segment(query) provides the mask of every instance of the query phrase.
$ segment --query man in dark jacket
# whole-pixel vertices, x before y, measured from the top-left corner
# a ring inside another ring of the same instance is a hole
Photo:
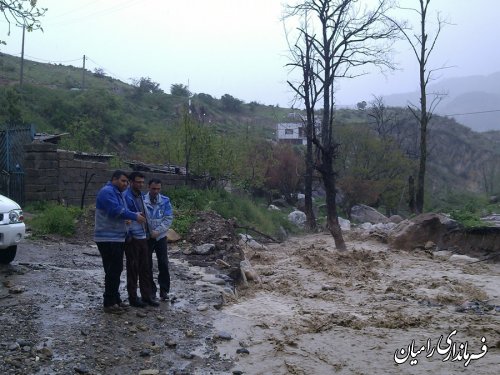
[[[149,251],[147,239],[148,231],[148,222],[142,224],[138,222],[132,222],[129,228],[129,232],[125,244],[125,248],[127,275],[127,288],[130,305],[136,307],[155,306],[159,306],[158,302],[152,299],[152,289],[151,282],[152,276],[148,261],[149,257]],[[146,212],[141,189],[143,188],[145,176],[140,172],[135,171],[129,174],[130,187],[125,191],[124,195],[127,208],[131,211],[139,211],[146,217]],[[137,287],[138,281],[141,294],[141,299],[137,295]]]
[[[146,218],[139,212],[133,212],[127,209],[122,193],[128,187],[128,178],[125,172],[118,170],[113,173],[110,181],[99,191],[96,199],[95,228],[94,239],[102,258],[105,275],[104,310],[107,313],[122,313],[125,307],[121,300],[119,293],[120,276],[123,269],[123,264],[124,244],[127,232],[127,222],[135,221],[139,223],[146,223]]]

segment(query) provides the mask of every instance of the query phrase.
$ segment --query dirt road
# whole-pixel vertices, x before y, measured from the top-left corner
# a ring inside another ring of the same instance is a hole
[[[83,245],[42,241],[26,241],[18,248],[18,255],[13,265],[0,267],[0,322],[1,326],[0,343],[0,374],[137,374],[148,369],[150,374],[230,374],[231,361],[220,358],[215,346],[219,335],[213,328],[214,311],[222,304],[220,286],[215,285],[202,269],[191,267],[175,259],[176,250],[171,248],[173,291],[177,293],[176,303],[162,302],[160,308],[149,307],[144,309],[130,308],[127,313],[118,316],[102,313],[103,274],[101,260],[94,244]],[[126,299],[124,271],[122,278],[122,298]]]
[[[386,245],[365,239],[347,236],[348,252],[337,253],[330,235],[318,234],[297,238],[260,250],[246,249],[246,254],[259,274],[261,283],[251,282],[249,288],[238,288],[238,299],[225,298],[227,302],[221,309],[221,295],[226,285],[213,275],[218,271],[190,266],[182,260],[182,252],[175,246],[171,248],[173,290],[179,298],[177,303],[162,303],[160,308],[132,309],[121,317],[102,313],[103,272],[97,250],[92,244],[74,244],[43,241],[25,241],[13,265],[0,268],[0,325],[0,374],[306,374],[455,374],[468,372],[482,375],[499,373],[500,356],[500,264],[484,262],[471,263],[471,259],[447,253],[408,252],[389,250]]]

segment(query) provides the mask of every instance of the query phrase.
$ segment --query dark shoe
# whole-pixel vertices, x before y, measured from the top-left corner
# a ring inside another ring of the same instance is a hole
[[[104,311],[105,313],[114,314],[120,314],[124,313],[124,310],[118,305],[117,304],[110,306],[106,306],[104,307]]]
[[[124,302],[120,302],[117,304],[122,310],[127,311],[129,308],[129,304],[128,304]]]
[[[157,307],[161,304],[158,301],[151,299],[147,300],[144,300],[145,304],[149,305],[150,306]]]
[[[165,291],[161,291],[160,294],[160,299],[163,301],[168,301],[169,299],[168,293]]]
[[[130,300],[130,305],[134,307],[141,308],[143,308],[147,306],[148,305],[139,298],[137,298],[135,299]]]

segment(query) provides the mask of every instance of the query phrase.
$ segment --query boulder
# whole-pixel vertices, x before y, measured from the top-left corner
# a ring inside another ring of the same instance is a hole
[[[379,212],[375,209],[371,207],[365,205],[356,205],[352,207],[351,212],[351,218],[356,221],[361,223],[368,222],[374,224],[381,223],[385,223],[389,221],[387,217]]]
[[[304,212],[296,210],[296,211],[291,212],[288,216],[288,220],[300,228],[304,228],[305,226],[306,220],[306,216]]]
[[[167,241],[170,242],[176,242],[182,239],[182,237],[176,232],[172,229],[170,228],[167,233]]]
[[[240,238],[239,245],[242,246],[247,246],[253,249],[262,249],[267,250],[267,247],[261,244],[254,239],[251,235],[245,234],[239,234]]]
[[[404,220],[401,216],[397,215],[393,215],[389,217],[389,221],[392,223],[398,224]]]
[[[389,243],[392,247],[402,249],[411,250],[419,247],[423,248],[428,241],[433,241],[439,248],[446,240],[449,232],[453,231],[459,228],[458,223],[443,214],[433,213],[423,213],[411,219],[405,220],[396,226],[389,234]]]
[[[281,209],[275,205],[271,204],[268,206],[268,210],[273,211],[281,211]]]
[[[351,222],[349,220],[338,217],[339,223],[340,226],[342,231],[350,231],[351,229]]]

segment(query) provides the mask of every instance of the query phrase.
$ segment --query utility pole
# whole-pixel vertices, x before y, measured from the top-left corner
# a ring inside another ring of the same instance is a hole
[[[21,61],[20,72],[20,88],[22,87],[23,83],[24,62],[24,51],[25,33],[25,24],[23,24],[22,43]]]
[[[86,89],[85,88],[85,65],[86,57],[87,56],[83,55],[83,64],[82,81],[82,90]]]

